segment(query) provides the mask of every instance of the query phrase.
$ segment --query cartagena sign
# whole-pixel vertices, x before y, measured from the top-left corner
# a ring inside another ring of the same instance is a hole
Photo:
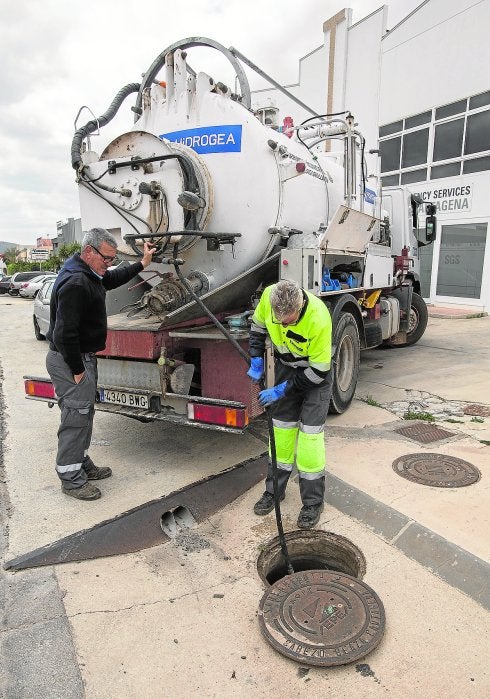
[[[177,131],[161,134],[160,138],[185,145],[191,148],[199,154],[228,152],[241,152],[242,125],[218,125]]]
[[[436,205],[436,213],[463,212],[467,212],[471,210],[473,191],[473,183],[447,186],[433,186],[424,191],[413,192],[420,195],[424,202],[430,202]]]

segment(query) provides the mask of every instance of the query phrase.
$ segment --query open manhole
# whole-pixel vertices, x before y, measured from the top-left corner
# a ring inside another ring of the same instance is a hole
[[[362,580],[366,571],[366,560],[360,549],[345,537],[329,532],[318,530],[310,530],[302,531],[298,530],[284,534],[290,559],[295,573],[316,570],[327,570],[343,573]],[[258,557],[257,570],[263,582],[268,585],[272,585],[288,574],[286,565],[278,536],[268,543]]]
[[[393,462],[393,468],[396,473],[408,480],[421,484],[438,487],[450,488],[467,486],[476,482],[480,479],[481,473],[475,466],[458,458],[441,454],[429,453],[420,453],[401,456]]]
[[[396,429],[395,432],[401,435],[423,444],[428,444],[433,442],[440,441],[455,436],[455,433],[449,431],[427,423],[415,423],[415,424]]]
[[[309,570],[284,577],[266,591],[260,603],[259,612],[259,622],[262,633],[268,642],[280,653],[302,664],[325,667],[343,665],[363,658],[377,646],[382,638],[385,626],[385,614],[382,602],[373,590],[363,582],[349,575],[324,570]]]

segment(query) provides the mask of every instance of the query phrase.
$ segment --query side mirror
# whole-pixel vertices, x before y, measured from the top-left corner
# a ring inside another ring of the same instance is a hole
[[[436,238],[436,217],[433,215],[431,215],[426,217],[425,231],[425,235],[427,243],[433,242]]]

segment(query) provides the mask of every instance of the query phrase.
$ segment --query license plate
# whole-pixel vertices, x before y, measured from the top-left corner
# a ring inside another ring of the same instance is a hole
[[[100,402],[105,402],[112,403],[129,407],[148,409],[149,405],[148,396],[144,395],[106,389],[100,389],[99,392],[100,398]]]

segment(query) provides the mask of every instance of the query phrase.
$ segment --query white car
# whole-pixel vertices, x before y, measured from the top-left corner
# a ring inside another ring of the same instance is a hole
[[[50,279],[55,279],[57,274],[51,273],[46,273],[33,278],[22,283],[21,287],[19,289],[19,295],[25,298],[35,298],[44,283]]]
[[[49,280],[45,281],[34,300],[33,309],[33,323],[35,336],[37,340],[44,340],[50,324],[50,303],[51,295],[55,280],[55,276]]]

